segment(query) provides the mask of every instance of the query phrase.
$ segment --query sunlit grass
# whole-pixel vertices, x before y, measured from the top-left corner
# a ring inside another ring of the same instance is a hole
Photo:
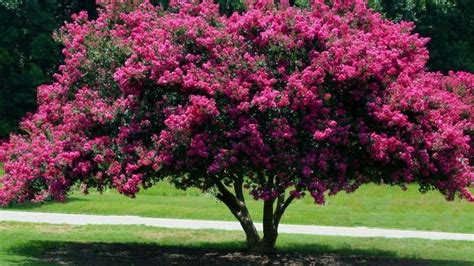
[[[323,206],[315,205],[312,199],[308,197],[297,201],[289,207],[282,221],[284,223],[295,224],[375,227],[474,233],[474,203],[458,200],[447,202],[439,192],[433,191],[423,194],[418,191],[416,185],[409,186],[407,191],[385,185],[365,185],[352,194],[341,193],[335,196],[328,197],[327,204]],[[40,204],[25,204],[12,206],[5,209],[12,210],[113,215],[134,215],[148,217],[218,220],[235,221],[233,217],[224,205],[211,194],[204,194],[197,189],[179,190],[167,182],[161,182],[150,189],[141,191],[136,198],[132,199],[119,194],[113,190],[107,190],[102,194],[93,191],[88,195],[84,195],[77,191],[73,191],[65,203],[51,202]],[[262,203],[247,197],[247,203],[254,221],[262,221]],[[4,170],[0,167],[0,173]]]
[[[440,193],[433,191],[423,194],[418,192],[416,186],[409,186],[408,191],[403,191],[397,187],[370,185],[365,185],[354,193],[348,194],[342,193],[328,198],[327,204],[323,206],[315,205],[310,197],[297,201],[289,207],[282,221],[283,223],[294,224],[328,225],[343,226],[359,226],[460,232],[474,233],[474,204],[464,201],[456,200],[452,202],[446,201]],[[223,204],[218,201],[210,194],[204,194],[195,189],[184,191],[178,190],[168,183],[161,183],[148,190],[140,192],[135,199],[131,199],[112,191],[107,191],[101,195],[95,191],[88,195],[83,195],[77,191],[72,193],[67,202],[63,203],[52,202],[43,204],[29,204],[13,206],[7,210],[18,210],[50,212],[96,214],[109,215],[135,215],[149,217],[217,220],[224,220],[235,221],[233,217]],[[261,221],[262,203],[249,198],[247,202],[254,220]]]

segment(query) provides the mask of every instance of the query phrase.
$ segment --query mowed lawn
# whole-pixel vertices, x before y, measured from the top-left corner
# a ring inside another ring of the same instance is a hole
[[[244,249],[244,233],[212,230],[180,230],[164,229],[141,226],[78,226],[19,223],[0,223],[0,265],[25,265],[78,264],[91,265],[114,264],[119,265],[166,264],[175,263],[183,265],[210,264],[220,264],[225,263],[235,265],[252,262],[277,261],[289,263],[307,263],[396,265],[472,265],[474,261],[473,251],[474,246],[473,242],[453,241],[433,241],[409,239],[353,238],[293,235],[281,234],[277,246],[280,252],[276,256],[264,257],[238,252]]]
[[[370,185],[365,185],[353,194],[341,193],[332,197],[328,197],[327,204],[323,206],[315,205],[310,197],[297,201],[289,207],[283,219],[282,223],[293,224],[351,226],[358,226],[407,229],[474,233],[474,204],[466,201],[456,200],[448,203],[439,192],[433,191],[422,195],[415,186],[410,186],[407,192],[397,187]],[[136,198],[132,199],[119,194],[112,190],[102,194],[95,192],[85,195],[77,191],[73,192],[65,203],[49,202],[51,203],[15,205],[5,210],[12,210],[110,215],[134,215],[146,217],[176,218],[191,219],[222,220],[234,221],[234,218],[222,203],[216,200],[212,194],[204,194],[197,190],[192,189],[187,191],[178,190],[168,183],[163,182],[148,190],[141,191]],[[249,198],[247,202],[254,220],[261,221],[262,217],[262,203]]]

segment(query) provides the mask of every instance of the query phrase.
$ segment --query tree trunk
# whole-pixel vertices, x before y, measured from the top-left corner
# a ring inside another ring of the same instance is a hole
[[[247,248],[252,249],[260,244],[261,240],[257,230],[249,214],[248,210],[245,206],[242,211],[238,213],[238,217],[237,217],[246,235]]]
[[[229,191],[225,185],[216,178],[212,178],[220,193],[216,197],[223,202],[240,223],[246,235],[247,249],[252,252],[267,254],[276,252],[275,246],[278,236],[278,226],[282,216],[288,206],[294,198],[292,195],[285,200],[284,193],[279,197],[275,208],[274,209],[275,199],[265,201],[263,209],[263,238],[261,239],[257,230],[252,220],[249,212],[246,206],[242,188],[242,179],[237,179],[234,183],[235,195]]]
[[[259,234],[252,220],[245,204],[241,201],[240,210],[238,211],[232,211],[232,210],[226,202],[226,204],[240,223],[246,235],[246,240],[248,251],[261,254],[272,254],[276,252],[275,246],[278,236],[278,227],[281,217],[292,198],[289,198],[285,204],[277,205],[275,212],[274,209],[274,204],[275,200],[266,201],[264,202],[263,219],[263,238],[260,238]]]
[[[261,244],[261,253],[273,253],[276,251],[275,246],[278,235],[276,223],[275,225],[274,221],[274,212],[273,207],[275,200],[272,199],[264,202],[263,217],[263,231],[264,235]]]
[[[262,254],[271,254],[276,252],[275,244],[278,236],[277,225],[275,222],[275,214],[273,208],[274,200],[264,201],[263,218],[263,238],[257,242],[247,243],[249,251]],[[249,236],[246,231],[247,237]]]
[[[247,247],[251,250],[258,246],[260,242],[260,238],[257,230],[250,216],[250,214],[246,206],[242,190],[242,180],[240,179],[234,183],[235,195],[230,192],[220,181],[213,177],[213,180],[220,193],[216,197],[223,202],[240,223],[246,235]]]
[[[290,195],[289,197],[285,199],[285,195],[284,193],[279,196],[275,207],[275,200],[269,200],[264,202],[263,219],[263,230],[264,234],[263,238],[256,249],[257,252],[267,254],[275,253],[276,251],[275,245],[278,237],[278,227],[282,217],[284,213],[287,208],[292,202],[294,200],[294,196]]]

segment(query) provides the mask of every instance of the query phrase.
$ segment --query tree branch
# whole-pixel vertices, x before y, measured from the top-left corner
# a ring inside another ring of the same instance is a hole
[[[235,196],[230,192],[222,182],[215,177],[212,177],[212,180],[218,189],[221,195],[217,195],[217,198],[227,205],[232,212],[236,217],[236,218],[240,219],[237,215],[241,208],[241,207],[238,203]]]
[[[239,176],[236,175],[236,180],[234,183],[234,188],[237,199],[240,201],[245,205],[245,198],[243,192],[243,177]]]
[[[290,195],[284,202],[284,193],[283,195],[283,199],[278,198],[278,202],[274,216],[274,225],[277,229],[278,228],[280,221],[284,213],[287,208],[292,202],[295,198],[293,195]]]
[[[216,197],[224,203],[240,223],[246,234],[247,240],[247,246],[251,247],[256,245],[261,241],[258,233],[250,216],[250,214],[244,202],[240,201],[235,195],[231,193],[223,183],[215,176],[211,176],[211,179],[216,186],[220,193]]]

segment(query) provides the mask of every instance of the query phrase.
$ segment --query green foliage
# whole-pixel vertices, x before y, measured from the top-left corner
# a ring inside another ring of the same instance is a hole
[[[47,68],[59,60],[57,44],[55,44],[51,38],[43,38],[45,34],[51,34],[52,30],[56,26],[51,18],[47,16],[41,6],[35,1],[31,1],[26,5],[20,1],[3,1],[0,5],[0,27],[3,37],[0,42],[0,137],[5,137],[11,130],[15,128],[17,122],[23,116],[25,112],[34,110],[35,102],[35,97],[34,90],[36,86],[47,81]],[[38,55],[47,47],[55,47],[55,49],[44,55],[38,61]],[[35,54],[34,59],[31,54]]]
[[[60,60],[58,44],[50,37],[53,31],[58,25],[49,10],[54,7],[53,1],[18,1],[0,1],[0,30],[3,36],[0,41],[0,137],[6,137],[9,132],[15,128],[19,120],[26,112],[33,111],[35,107],[35,87],[47,81],[55,66]]]
[[[400,1],[390,0],[369,0],[370,3],[373,8],[381,12],[388,18],[398,21],[403,20],[414,21],[416,24],[416,31],[425,37],[430,37],[431,40],[428,47],[430,51],[430,58],[428,66],[432,70],[437,70],[445,72],[449,70],[460,70],[474,72],[474,6],[471,0],[404,0]]]
[[[0,30],[2,37],[0,41],[0,139],[7,137],[10,132],[15,131],[21,118],[28,112],[34,111],[36,107],[36,89],[38,85],[51,81],[52,76],[62,59],[60,44],[54,41],[52,37],[53,32],[73,13],[85,9],[89,11],[92,17],[96,16],[95,1],[61,0],[0,0]]]
[[[228,15],[232,14],[234,12],[239,12],[245,10],[245,4],[243,0],[215,0],[215,2],[219,4],[221,12]]]

